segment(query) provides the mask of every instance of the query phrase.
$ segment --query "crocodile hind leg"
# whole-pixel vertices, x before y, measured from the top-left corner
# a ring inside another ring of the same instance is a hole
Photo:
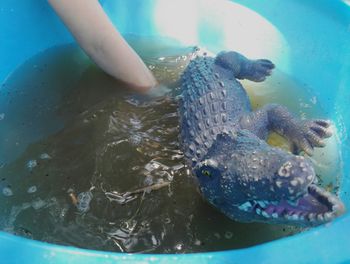
[[[261,82],[265,80],[267,76],[271,75],[271,73],[275,66],[272,62],[266,59],[251,60],[247,58],[239,53],[232,51],[228,52],[223,52],[219,53],[215,59],[215,65],[219,66],[232,72],[234,77],[238,79],[246,79],[257,82]]]
[[[269,104],[258,110],[242,117],[240,121],[240,125],[242,129],[248,129],[262,139],[266,140],[267,136],[270,131],[274,131],[287,139],[291,144],[292,150],[294,154],[298,154],[302,151],[311,156],[315,147],[324,147],[326,143],[322,140],[329,137],[333,134],[330,128],[331,123],[327,120],[318,119],[312,120],[303,120],[294,116],[287,108],[277,104]]]

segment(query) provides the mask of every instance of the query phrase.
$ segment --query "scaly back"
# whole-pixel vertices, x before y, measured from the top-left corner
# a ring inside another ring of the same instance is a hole
[[[245,91],[241,85],[234,77],[232,73],[216,64],[213,57],[198,57],[191,61],[182,76],[181,96],[179,109],[181,121],[181,137],[184,147],[186,158],[192,161],[194,165],[205,155],[218,134],[224,131],[230,133],[234,132],[238,125],[239,117],[244,113],[250,111],[250,105],[248,97]]]

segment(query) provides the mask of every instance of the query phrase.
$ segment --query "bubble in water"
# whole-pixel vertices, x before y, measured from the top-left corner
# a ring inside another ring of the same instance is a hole
[[[31,205],[32,205],[32,207],[36,210],[38,210],[46,205],[46,202],[39,198],[35,200],[34,200]]]
[[[315,105],[316,105],[317,101],[317,97],[316,96],[312,96],[314,97],[311,97],[310,102]]]
[[[136,171],[140,169],[140,166],[136,165],[137,166],[133,166],[131,169],[134,171]]]
[[[174,249],[179,251],[183,249],[183,244],[181,243],[179,243],[175,245],[174,248]]]
[[[0,121],[4,120],[5,116],[5,113],[1,113],[0,116]]]
[[[141,222],[141,226],[146,229],[149,229],[150,228],[150,224],[149,221],[145,220]]]
[[[37,191],[37,187],[36,186],[32,186],[27,189],[27,193],[33,193]]]
[[[154,183],[153,178],[151,175],[147,175],[149,176],[146,176],[144,180],[144,184],[148,186],[148,185],[152,185]]]
[[[29,160],[26,165],[29,170],[31,170],[38,165],[37,161],[35,160]]]
[[[4,187],[2,191],[3,195],[8,197],[13,195],[13,190],[12,192],[11,188],[7,187]]]
[[[215,232],[214,235],[217,239],[220,239],[221,237],[219,233]]]
[[[152,241],[152,243],[155,247],[158,243],[158,242],[154,235],[152,235],[151,239]]]
[[[40,159],[51,159],[51,156],[50,155],[46,153],[42,153],[40,156]]]
[[[62,220],[66,215],[68,211],[68,208],[67,207],[63,207],[62,210],[61,210],[59,215]]]
[[[200,240],[196,239],[194,242],[194,245],[199,246],[202,244]]]
[[[225,236],[226,239],[231,239],[233,237],[233,233],[229,231],[226,231],[224,236]]]

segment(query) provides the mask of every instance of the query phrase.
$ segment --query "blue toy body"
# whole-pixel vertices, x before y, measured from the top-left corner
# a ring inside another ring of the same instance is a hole
[[[245,222],[255,221],[309,226],[329,222],[344,212],[344,207],[337,197],[317,186],[315,172],[311,163],[302,156],[294,155],[280,149],[272,147],[265,142],[270,131],[276,132],[289,139],[296,155],[302,150],[311,155],[314,147],[321,147],[325,145],[323,139],[331,136],[330,123],[324,120],[302,120],[292,115],[285,107],[275,104],[267,105],[252,113],[248,97],[243,87],[237,79],[247,79],[261,83],[270,74],[275,65],[267,59],[250,60],[237,52],[220,52],[215,58],[204,56],[197,57],[191,61],[182,76],[182,93],[180,102],[181,136],[185,155],[198,179],[200,190],[206,200],[232,219]]]

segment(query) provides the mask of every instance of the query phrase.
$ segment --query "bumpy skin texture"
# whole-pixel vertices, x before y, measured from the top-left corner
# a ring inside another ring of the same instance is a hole
[[[246,92],[237,79],[245,79],[261,82],[269,75],[274,67],[273,63],[266,59],[250,60],[237,52],[221,52],[215,57],[199,56],[191,61],[183,74],[181,82],[180,116],[181,136],[184,153],[197,178],[202,195],[210,203],[229,217],[235,220],[245,222],[255,221],[296,225],[317,225],[329,221],[343,213],[344,207],[340,200],[334,195],[317,186],[315,173],[311,162],[302,156],[293,155],[303,151],[311,156],[314,147],[324,147],[323,139],[331,136],[329,120],[302,120],[292,115],[284,106],[271,104],[253,112]],[[271,130],[289,139],[294,154],[270,146],[265,142]]]

